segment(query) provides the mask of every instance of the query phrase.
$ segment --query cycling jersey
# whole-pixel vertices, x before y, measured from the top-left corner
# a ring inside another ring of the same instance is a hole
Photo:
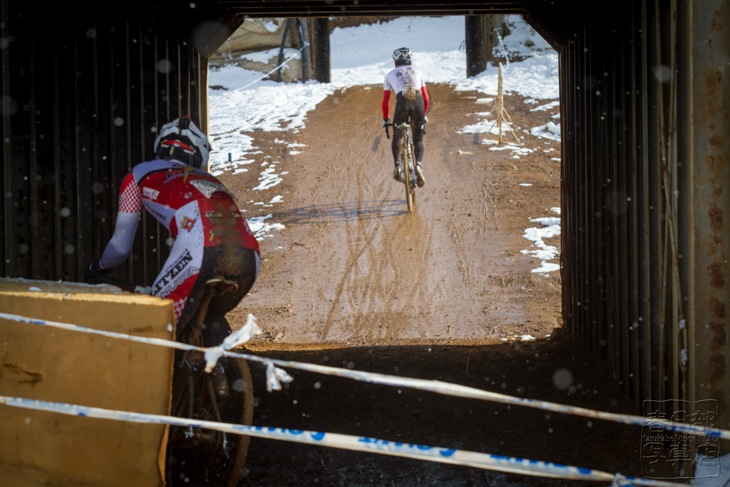
[[[420,90],[425,85],[420,72],[410,65],[404,65],[395,68],[386,75],[384,83],[384,89],[397,93]]]
[[[151,286],[151,294],[173,300],[176,320],[180,318],[187,299],[200,273],[206,248],[229,247],[249,249],[255,252],[255,273],[258,274],[259,244],[237,206],[234,197],[217,178],[204,171],[196,169],[175,160],[164,160],[158,159],[137,164],[123,181],[120,189],[118,213],[113,236],[104,251],[99,262],[102,268],[109,269],[121,264],[131,252],[138,223],[143,209],[147,211],[169,230],[174,242],[167,260]]]
[[[429,103],[429,96],[421,72],[411,65],[403,65],[395,68],[386,74],[383,86],[384,94],[381,104],[384,119],[389,118],[389,104],[391,91],[397,95],[402,95],[409,100],[415,100],[420,91],[424,104],[424,113],[428,113]]]

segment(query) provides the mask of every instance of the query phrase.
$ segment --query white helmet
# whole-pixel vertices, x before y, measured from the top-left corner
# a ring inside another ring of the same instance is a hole
[[[394,50],[392,55],[393,59],[397,65],[407,64],[411,64],[411,50],[407,47],[402,47]]]
[[[207,170],[209,156],[211,147],[205,134],[194,124],[189,116],[185,115],[162,126],[152,148],[158,158],[175,159],[185,163],[195,168]]]

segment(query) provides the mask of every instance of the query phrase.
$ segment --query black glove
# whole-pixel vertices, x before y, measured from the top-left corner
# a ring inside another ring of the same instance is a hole
[[[99,259],[92,261],[88,263],[84,271],[85,282],[91,284],[98,284],[96,277],[100,274],[109,272],[107,270],[103,269],[100,265]]]
[[[383,118],[382,127],[385,127],[389,125],[390,123],[390,119],[388,118]]]

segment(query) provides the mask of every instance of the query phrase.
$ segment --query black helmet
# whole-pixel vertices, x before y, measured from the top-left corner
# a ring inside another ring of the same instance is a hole
[[[396,65],[411,64],[411,50],[407,47],[403,47],[397,49],[393,51],[393,55],[392,56],[394,61]]]
[[[185,115],[162,126],[156,139],[153,148],[156,156],[165,159],[177,159],[195,168],[207,170],[209,155],[211,147],[205,134],[194,124],[189,116]]]

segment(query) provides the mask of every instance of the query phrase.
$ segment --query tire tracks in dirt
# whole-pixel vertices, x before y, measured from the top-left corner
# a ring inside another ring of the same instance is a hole
[[[425,158],[426,186],[417,190],[416,211],[407,215],[403,186],[393,180],[390,142],[380,125],[380,87],[358,87],[337,91],[307,115],[306,128],[287,137],[301,145],[294,155],[278,150],[280,169],[287,172],[284,202],[274,207],[272,220],[284,224],[285,230],[261,241],[264,260],[257,285],[233,314],[242,320],[249,311],[258,317],[260,325],[267,333],[260,346],[363,346],[429,343],[480,344],[521,333],[533,310],[530,272],[535,260],[520,254],[520,248],[530,244],[521,237],[531,215],[516,213],[519,208],[504,201],[519,192],[516,165],[508,151],[491,152],[478,136],[457,133],[460,128],[477,120],[476,93],[458,93],[448,85],[433,85],[429,90],[435,100],[427,129]],[[558,178],[548,183],[554,186],[554,206],[559,206]],[[275,144],[266,145],[264,133],[260,144],[277,153]],[[248,192],[244,182],[238,182],[239,191]],[[271,188],[272,197],[283,188]],[[223,180],[230,188],[233,178]],[[531,211],[535,204],[522,205]]]

